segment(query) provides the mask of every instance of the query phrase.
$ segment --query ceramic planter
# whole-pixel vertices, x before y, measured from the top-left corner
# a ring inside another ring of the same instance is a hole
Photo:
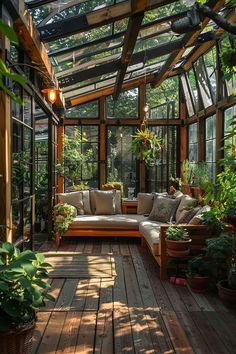
[[[235,290],[228,288],[228,284],[227,280],[222,280],[217,284],[219,297],[221,298],[221,300],[227,304],[236,306],[236,290]]]
[[[174,257],[180,257],[187,256],[190,252],[190,245],[192,240],[190,239],[182,241],[175,241],[166,239],[167,251],[168,255]]]
[[[198,293],[204,293],[206,292],[209,285],[209,277],[207,276],[194,276],[196,277],[188,278],[187,279],[188,283],[192,291]]]

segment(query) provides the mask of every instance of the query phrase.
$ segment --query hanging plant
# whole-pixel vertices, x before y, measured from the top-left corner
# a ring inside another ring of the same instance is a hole
[[[141,130],[137,129],[136,133],[132,137],[132,151],[137,157],[138,158],[143,161],[148,165],[152,165],[157,164],[160,162],[161,155],[161,151],[163,148],[163,142],[161,138],[152,131],[150,131],[147,127],[143,130]]]

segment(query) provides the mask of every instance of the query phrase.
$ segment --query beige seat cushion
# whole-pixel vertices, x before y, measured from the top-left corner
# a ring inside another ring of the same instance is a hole
[[[148,221],[144,221],[140,222],[139,227],[140,232],[141,232],[149,246],[154,256],[155,255],[159,255],[159,240],[160,226],[164,224],[160,222],[150,221],[146,220]]]
[[[191,205],[195,205],[197,203],[196,199],[191,197],[187,195],[183,195],[180,199],[180,203],[176,211],[175,219],[177,223],[178,222],[181,215],[181,212],[189,206]]]
[[[137,198],[138,203],[137,210],[137,214],[141,215],[144,214],[150,214],[151,210],[152,210],[154,195],[151,193],[138,193]]]
[[[171,220],[174,216],[177,208],[180,202],[181,198],[171,199],[173,198],[164,197],[155,195],[153,206],[152,210],[149,216],[149,220],[156,221],[164,222],[165,223],[171,221]]]
[[[116,229],[139,230],[139,222],[143,221],[148,219],[142,215],[126,214],[119,214],[115,215],[82,215],[75,217],[75,218],[69,228],[76,229]]]
[[[85,213],[84,210],[83,195],[81,191],[76,191],[78,192],[63,193],[59,193],[58,195],[58,199],[59,203],[66,203],[73,206],[77,209],[77,213],[80,215],[84,214]]]
[[[121,191],[119,190],[108,190],[110,191],[114,191],[115,195],[115,214],[120,214],[122,213],[121,206]],[[95,194],[95,190],[90,190],[90,202],[91,210],[92,214],[95,214],[96,209]]]

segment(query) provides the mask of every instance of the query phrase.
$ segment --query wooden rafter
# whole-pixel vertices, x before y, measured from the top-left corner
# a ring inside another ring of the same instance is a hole
[[[89,12],[90,13],[75,16],[42,26],[39,26],[38,29],[40,34],[41,40],[47,42],[51,41],[88,30],[105,25],[130,16],[135,14],[140,13],[142,6],[142,0],[136,8],[132,12],[132,4],[133,0],[128,0],[123,2],[100,9]],[[174,2],[174,0],[169,0],[165,1],[161,0],[149,0],[147,5],[145,11],[149,10]]]
[[[188,33],[185,35],[182,41],[182,47],[178,50],[173,52],[161,69],[159,73],[155,75],[154,82],[153,80],[152,86],[155,87],[159,86],[168,76],[173,67],[174,67],[181,58],[187,46],[191,46],[196,40],[202,31],[204,27],[208,24],[209,20],[207,17],[202,23],[201,29],[194,32]],[[212,7],[214,11],[218,11],[219,10],[224,6],[225,2],[224,0],[216,1],[217,0],[212,0],[211,3]]]

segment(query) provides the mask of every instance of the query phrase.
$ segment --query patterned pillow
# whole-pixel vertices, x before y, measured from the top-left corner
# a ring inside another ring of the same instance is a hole
[[[202,215],[205,211],[208,211],[212,208],[208,205],[203,206],[205,207],[200,208],[193,218],[189,221],[189,225],[199,225],[203,224]]]
[[[188,209],[184,209],[182,212],[181,210],[180,216],[178,220],[179,221],[175,223],[178,225],[179,224],[188,224],[192,218],[196,215],[198,211],[202,209],[200,206],[197,206],[197,207],[187,210]]]
[[[181,198],[173,199],[162,196],[155,196],[154,202],[153,203],[153,207],[148,219],[150,220],[164,222],[166,223],[170,221],[174,216],[177,208],[180,202]]]
[[[176,212],[176,219],[175,217],[176,222],[178,222],[180,217],[181,212],[187,208],[187,207],[192,206],[196,206],[197,200],[187,195],[183,195],[181,198],[177,198],[181,200]]]

